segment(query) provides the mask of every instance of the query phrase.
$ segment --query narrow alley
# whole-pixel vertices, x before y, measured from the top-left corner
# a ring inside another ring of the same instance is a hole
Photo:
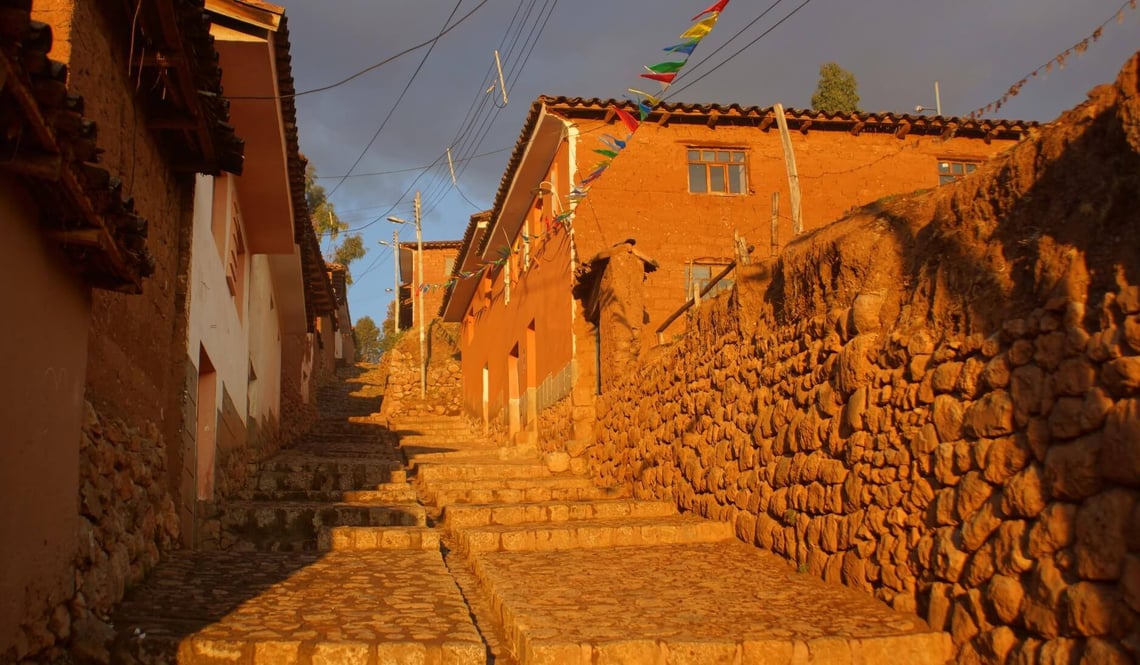
[[[470,432],[460,418],[422,418],[391,423],[395,435],[373,417],[381,400],[368,396],[366,365],[340,369],[337,382],[322,393],[323,415],[318,427],[298,445],[263,463],[239,498],[217,507],[215,551],[180,552],[158,567],[123,604],[114,622],[118,632],[113,660],[126,663],[367,664],[574,663],[870,663],[875,662],[944,663],[952,651],[948,635],[928,630],[921,620],[891,610],[855,590],[832,586],[791,569],[784,561],[736,540],[730,525],[678,513],[672,503],[634,500],[567,472],[553,473],[531,446],[501,446]]]

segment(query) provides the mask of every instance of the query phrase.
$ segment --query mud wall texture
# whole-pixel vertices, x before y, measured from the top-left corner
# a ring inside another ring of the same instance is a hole
[[[601,483],[629,485],[638,497],[667,497],[702,515],[734,522],[739,538],[785,556],[806,573],[859,588],[952,634],[960,663],[1049,662],[1127,663],[1140,661],[1140,240],[1134,230],[1140,198],[1140,58],[1132,59],[1115,85],[1095,89],[1090,100],[972,177],[938,191],[874,205],[792,244],[778,259],[740,276],[735,294],[709,302],[686,337],[598,399],[598,439],[587,454]]]

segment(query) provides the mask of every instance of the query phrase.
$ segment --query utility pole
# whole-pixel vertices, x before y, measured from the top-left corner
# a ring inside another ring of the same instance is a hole
[[[418,295],[418,309],[420,350],[421,398],[426,400],[427,366],[424,311],[423,274],[423,255],[421,209],[421,193],[417,190],[414,202],[414,220],[417,242],[416,291]]]
[[[394,228],[392,246],[394,258],[394,297],[395,301],[394,328],[393,334],[398,336],[400,329],[401,292],[399,275],[400,253],[398,238],[398,230]]]

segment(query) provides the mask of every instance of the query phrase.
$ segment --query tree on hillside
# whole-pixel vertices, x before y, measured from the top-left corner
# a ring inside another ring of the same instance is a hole
[[[382,324],[383,334],[379,341],[380,350],[385,353],[393,348],[402,336],[403,332],[395,329],[395,311],[396,301],[394,298],[389,304],[386,317]]]
[[[820,66],[820,78],[816,89],[811,98],[812,109],[832,113],[851,113],[860,111],[856,76],[833,61]]]
[[[340,220],[323,186],[317,184],[315,167],[310,163],[306,170],[305,193],[311,221],[320,241],[328,241],[332,249],[325,254],[325,260],[346,266],[346,280],[350,285],[352,281],[351,271],[347,268],[352,262],[363,257],[366,252],[362,234],[345,235],[338,245],[341,234],[350,229],[348,224]]]
[[[363,316],[354,324],[353,331],[358,357],[365,362],[374,363],[378,362],[381,354],[380,331],[371,317]]]

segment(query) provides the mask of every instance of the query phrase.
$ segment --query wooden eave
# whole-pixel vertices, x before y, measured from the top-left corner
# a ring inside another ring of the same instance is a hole
[[[39,210],[41,230],[56,243],[87,283],[94,287],[129,293],[141,293],[143,278],[153,273],[156,264],[146,248],[147,222],[134,213],[132,200],[122,198],[122,183],[97,165],[101,152],[96,146],[96,125],[83,117],[83,99],[67,94],[67,67],[48,58],[52,43],[51,26],[30,20],[30,1],[4,0],[0,2],[0,120],[5,130],[0,137],[0,169],[22,177]]]
[[[162,136],[178,159],[174,166],[179,170],[217,175],[223,171],[238,174],[242,171],[243,144],[229,124],[228,102],[222,96],[220,64],[210,31],[210,20],[204,9],[204,0],[152,0],[139,3],[134,0],[122,0],[123,9],[137,29],[134,41],[135,52],[131,54],[131,70],[138,79],[138,86],[146,112],[148,128]]]

